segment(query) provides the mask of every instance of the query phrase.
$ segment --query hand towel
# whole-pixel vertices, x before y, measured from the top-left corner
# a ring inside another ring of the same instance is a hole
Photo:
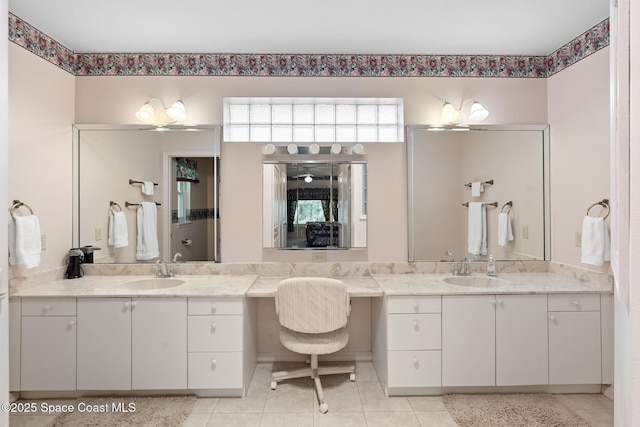
[[[141,190],[143,194],[148,195],[153,195],[154,193],[154,183],[149,181],[143,181]]]
[[[581,262],[587,264],[599,266],[603,265],[603,261],[610,261],[610,239],[608,231],[602,217],[591,217],[587,215],[583,218],[582,237],[582,249]]]
[[[486,208],[482,202],[469,202],[468,221],[468,252],[474,255],[486,255],[487,251],[486,234],[487,236],[486,225]]]
[[[24,269],[36,267],[40,264],[41,246],[41,233],[38,218],[33,214],[28,216],[19,216],[13,217],[9,224],[9,263]]]
[[[159,251],[157,235],[157,205],[153,202],[141,202],[137,212],[137,237],[136,260],[147,260],[159,257]]]
[[[472,182],[471,186],[472,192],[472,197],[480,197],[481,193],[484,191],[482,182]]]
[[[126,247],[129,243],[128,238],[128,229],[125,212],[112,212],[109,218],[108,245],[112,245],[116,248]]]
[[[510,217],[508,213],[499,213],[498,218],[498,244],[501,246],[506,246],[507,242],[514,240],[511,221]]]

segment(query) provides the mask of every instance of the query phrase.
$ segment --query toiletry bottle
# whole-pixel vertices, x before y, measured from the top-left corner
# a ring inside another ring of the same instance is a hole
[[[493,255],[490,255],[488,259],[486,272],[487,276],[497,276],[496,268],[495,265],[495,261]]]

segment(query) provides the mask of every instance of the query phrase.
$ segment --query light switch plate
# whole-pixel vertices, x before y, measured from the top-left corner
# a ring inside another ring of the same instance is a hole
[[[45,234],[41,234],[41,250],[46,250],[47,246],[47,239]]]
[[[529,227],[527,226],[522,226],[522,239],[528,239],[529,237]]]
[[[326,252],[312,252],[312,262],[324,262],[328,259],[327,258]]]
[[[100,241],[102,238],[102,231],[101,227],[96,227],[95,230],[95,241]]]
[[[580,232],[576,232],[575,235],[575,246],[577,247],[581,247],[582,235],[582,233]]]

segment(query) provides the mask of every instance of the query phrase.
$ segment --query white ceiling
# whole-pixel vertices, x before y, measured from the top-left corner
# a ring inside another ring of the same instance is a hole
[[[9,0],[9,11],[76,52],[113,52],[294,53],[410,54],[547,55],[609,16],[609,0],[268,0]]]

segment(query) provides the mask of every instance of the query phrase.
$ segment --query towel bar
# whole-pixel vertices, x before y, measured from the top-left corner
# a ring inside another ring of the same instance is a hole
[[[121,206],[117,203],[113,201],[110,201],[110,208],[111,212],[115,213],[114,208],[117,207],[121,213],[122,211],[122,210]]]
[[[489,206],[496,207],[498,206],[498,202],[493,202],[491,203],[483,203],[484,206]],[[469,205],[468,201],[467,203],[462,203],[462,206],[468,207]]]
[[[588,216],[591,209],[594,207],[599,205],[607,209],[607,214],[602,218],[605,219],[609,216],[610,212],[609,199],[604,199],[591,205],[588,207],[586,215]]]
[[[493,185],[494,183],[494,179],[482,182],[483,185]],[[472,187],[472,183],[468,183],[464,185],[467,187]]]
[[[145,182],[141,181],[140,181],[129,179],[129,184],[142,184]],[[153,184],[154,186],[158,186],[158,184],[154,182]]]
[[[135,206],[139,206],[141,204],[137,203],[132,203],[125,201],[125,207]],[[161,203],[155,202],[154,202],[157,206],[161,206]]]
[[[10,214],[13,219],[14,215],[14,211],[20,207],[24,206],[25,207],[29,210],[31,215],[35,214],[34,213],[31,207],[24,203],[19,200],[13,200],[13,203],[10,209]]]

